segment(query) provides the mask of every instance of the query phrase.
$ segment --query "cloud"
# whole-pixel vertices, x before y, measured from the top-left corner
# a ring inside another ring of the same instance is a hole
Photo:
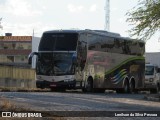
[[[125,23],[126,21],[126,17],[120,17],[118,20],[119,23]]]
[[[84,10],[84,6],[80,5],[77,6],[73,4],[68,4],[67,9],[68,7],[69,12],[74,13],[79,13],[83,11]]]
[[[69,12],[74,13],[80,13],[85,11],[86,12],[95,12],[97,9],[98,8],[96,4],[92,4],[91,6],[85,8],[84,6],[80,5],[68,4],[67,9],[68,7]],[[86,8],[87,8],[87,9],[86,10]]]
[[[98,5],[95,4],[91,5],[91,6],[89,10],[91,12],[95,12],[97,10],[97,6]]]
[[[41,15],[43,13],[39,10],[33,9],[32,5],[27,1],[25,0],[7,0],[5,3],[0,5],[0,9],[3,10],[0,12],[3,12],[18,16],[22,16],[24,17]]]

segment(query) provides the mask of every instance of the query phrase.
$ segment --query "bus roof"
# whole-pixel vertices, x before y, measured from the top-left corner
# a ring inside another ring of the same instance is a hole
[[[50,31],[46,31],[43,33],[78,33],[83,30],[52,30]]]
[[[123,37],[119,35],[121,34],[118,33],[110,32],[102,30],[92,30],[88,29],[82,30],[64,30],[60,29],[62,30],[56,30],[46,31],[43,33],[89,33],[99,35],[111,37],[122,39],[127,40],[135,40],[141,42],[145,42],[141,40],[132,39],[128,37]]]

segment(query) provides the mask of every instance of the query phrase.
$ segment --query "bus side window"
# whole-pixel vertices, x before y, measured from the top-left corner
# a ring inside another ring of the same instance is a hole
[[[122,49],[124,54],[130,54],[131,52],[130,48],[129,47],[128,41],[125,41],[124,39],[124,43]]]

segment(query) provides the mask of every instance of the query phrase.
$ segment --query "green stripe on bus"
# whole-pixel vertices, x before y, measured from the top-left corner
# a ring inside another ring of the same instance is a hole
[[[104,73],[106,74],[104,75],[112,73],[114,71],[119,68],[123,65],[131,61],[136,60],[144,60],[144,57],[133,57],[131,58],[130,58],[122,62],[118,65],[112,69]]]

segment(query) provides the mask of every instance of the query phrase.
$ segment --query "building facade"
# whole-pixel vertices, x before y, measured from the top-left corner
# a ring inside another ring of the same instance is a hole
[[[32,36],[1,36],[0,39],[0,63],[27,63],[28,61],[28,56],[31,52],[32,46]]]

